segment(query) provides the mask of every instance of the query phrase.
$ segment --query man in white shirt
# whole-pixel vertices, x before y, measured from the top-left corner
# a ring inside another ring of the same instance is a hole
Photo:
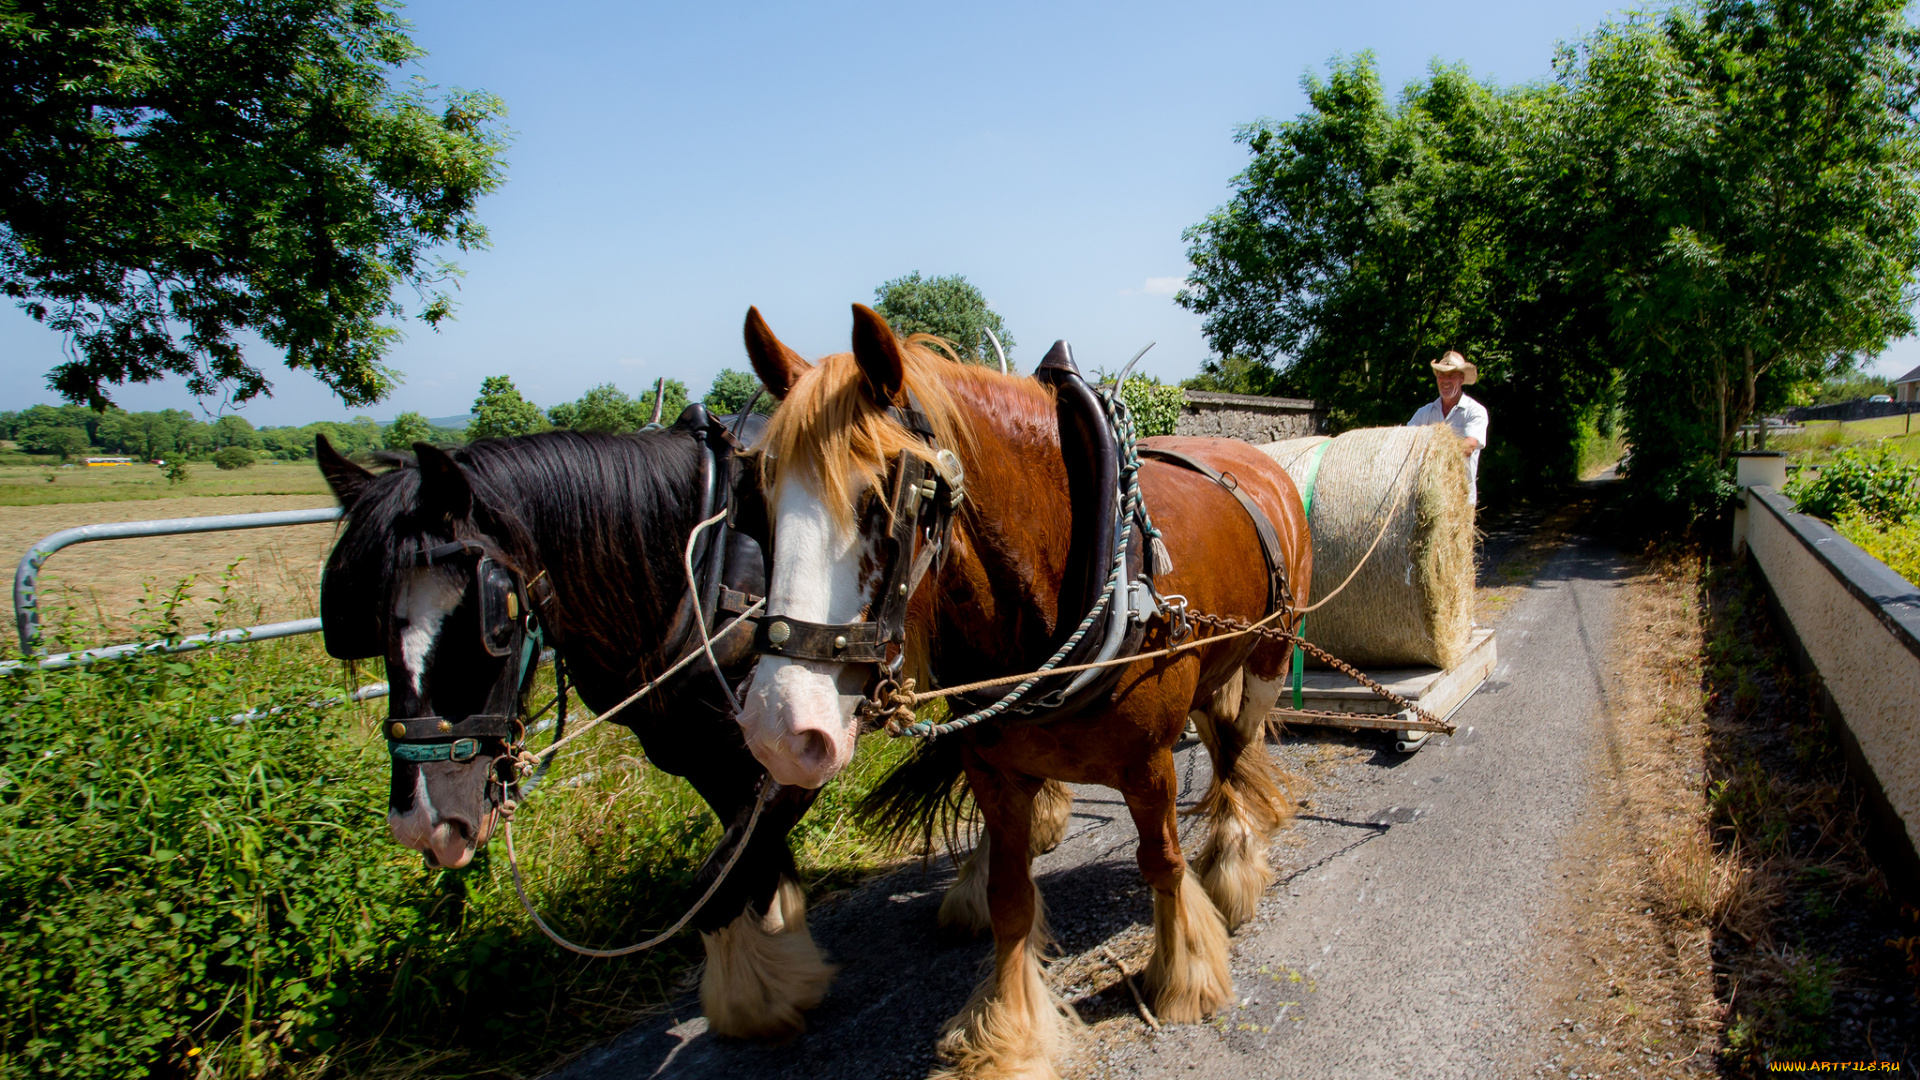
[[[1456,351],[1449,351],[1441,359],[1430,362],[1438,387],[1439,399],[1421,407],[1408,422],[1408,426],[1448,423],[1464,441],[1468,467],[1470,503],[1477,504],[1477,467],[1481,449],[1486,445],[1489,415],[1484,405],[1464,394],[1463,387],[1477,382],[1477,368]]]

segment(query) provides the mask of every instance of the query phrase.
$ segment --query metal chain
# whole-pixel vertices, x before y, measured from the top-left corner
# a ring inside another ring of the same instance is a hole
[[[1299,646],[1342,674],[1403,710],[1408,711],[1424,723],[1436,725],[1435,729],[1451,733],[1454,729],[1415,703],[1391,690],[1352,666],[1299,636],[1277,627],[1255,627],[1243,620],[1188,611],[1187,618],[1193,623],[1218,629],[1250,633],[1282,644]],[[1330,715],[1342,716],[1347,715],[1335,713]]]

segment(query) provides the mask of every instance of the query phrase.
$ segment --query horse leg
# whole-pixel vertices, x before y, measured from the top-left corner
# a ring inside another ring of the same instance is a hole
[[[1214,777],[1207,793],[1194,811],[1211,819],[1210,833],[1193,866],[1231,931],[1253,916],[1260,898],[1275,876],[1267,856],[1271,838],[1292,816],[1293,805],[1265,745],[1266,719],[1282,688],[1283,680],[1262,680],[1244,668],[1215,693],[1205,709],[1193,712],[1196,726],[1212,760]]]
[[[938,1047],[948,1066],[940,1076],[970,1080],[1056,1080],[1052,1059],[1060,1049],[1063,1021],[1079,1026],[1078,1016],[1047,987],[1037,954],[1049,944],[1040,895],[1030,873],[1033,804],[1040,782],[1034,778],[1012,776],[969,762],[968,778],[986,824],[988,861],[987,888],[995,946],[994,968],[959,1014],[947,1023]]]
[[[804,1012],[820,1003],[837,969],[825,960],[807,928],[805,895],[799,883],[786,835],[812,804],[816,791],[782,786],[764,809],[750,841],[724,884],[696,920],[706,955],[700,987],[703,1010],[714,1033],[743,1038],[782,1039],[804,1030]],[[734,813],[735,825],[743,827],[753,802],[750,788]],[[727,912],[738,913],[727,922]]]
[[[974,849],[960,865],[955,882],[943,898],[937,917],[938,925],[977,934],[990,930],[986,885],[990,846],[988,835],[983,831]],[[1029,853],[1035,857],[1052,850],[1064,839],[1071,812],[1072,792],[1064,783],[1045,779],[1033,801],[1033,820]]]
[[[1159,1017],[1170,1022],[1197,1022],[1226,1003],[1233,995],[1226,926],[1214,904],[1187,869],[1181,852],[1177,816],[1177,787],[1171,749],[1159,749],[1138,777],[1129,777],[1122,791],[1140,836],[1137,859],[1144,877],[1154,890],[1154,951],[1144,975]]]

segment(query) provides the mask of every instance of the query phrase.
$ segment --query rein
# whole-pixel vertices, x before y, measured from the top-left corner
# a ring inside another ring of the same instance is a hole
[[[517,896],[530,919],[554,943],[577,954],[593,958],[616,958],[651,949],[673,937],[693,919],[723,884],[749,844],[762,812],[778,786],[763,777],[756,789],[754,805],[743,832],[713,880],[696,902],[673,925],[641,942],[616,949],[595,949],[577,944],[561,936],[543,920],[525,889],[512,836],[512,819],[518,804],[506,796],[506,783],[502,781],[502,835]],[[647,695],[696,659],[707,658],[719,678],[719,668],[712,652],[712,637],[725,635],[764,606],[764,598],[757,600],[713,635],[707,634],[705,614],[701,607],[692,556],[702,532],[727,517],[726,510],[696,525],[689,535],[683,565],[694,593],[695,623],[702,640],[700,648],[690,650],[673,665],[613,707],[584,724],[573,733],[558,738],[537,756],[523,751],[516,757],[516,767],[522,775],[536,769],[542,775],[558,750]],[[728,688],[728,700],[734,696]]]

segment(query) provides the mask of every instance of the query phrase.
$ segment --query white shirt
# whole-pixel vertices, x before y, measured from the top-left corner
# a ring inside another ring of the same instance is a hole
[[[1430,424],[1447,423],[1463,438],[1475,439],[1479,444],[1468,457],[1470,503],[1477,505],[1477,467],[1481,449],[1487,444],[1489,414],[1485,406],[1463,393],[1450,413],[1443,413],[1442,403],[1438,399],[1423,406],[1413,415],[1407,426],[1422,426]]]

